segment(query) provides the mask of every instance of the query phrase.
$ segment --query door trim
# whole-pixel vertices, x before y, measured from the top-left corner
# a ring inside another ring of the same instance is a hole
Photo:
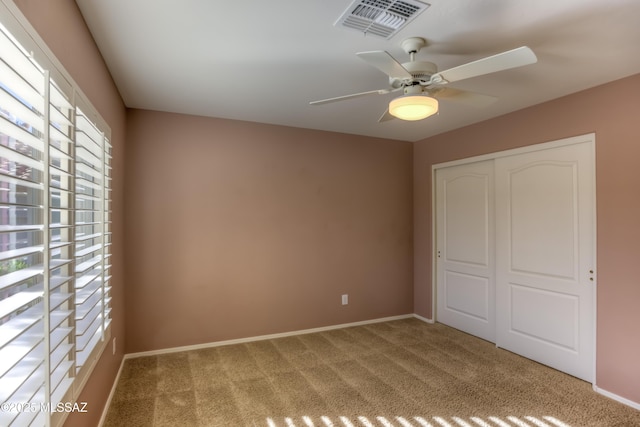
[[[443,168],[488,160],[494,160],[498,158],[555,148],[577,144],[586,143],[590,144],[594,167],[592,176],[594,192],[593,203],[593,248],[594,280],[592,290],[593,294],[592,337],[592,346],[591,350],[593,363],[592,370],[592,386],[595,387],[597,370],[597,283],[597,212],[596,171],[597,167],[596,156],[596,137],[595,132],[581,135],[519,147],[451,161],[433,164],[431,169],[431,250],[432,290],[432,321],[437,323],[437,258],[436,235],[437,231],[436,224],[436,171]]]

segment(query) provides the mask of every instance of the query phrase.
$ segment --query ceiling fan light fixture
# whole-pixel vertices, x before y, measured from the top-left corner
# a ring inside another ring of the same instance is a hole
[[[437,99],[424,95],[405,95],[394,99],[389,104],[389,113],[395,117],[403,120],[412,121],[422,120],[438,112],[438,103]]]

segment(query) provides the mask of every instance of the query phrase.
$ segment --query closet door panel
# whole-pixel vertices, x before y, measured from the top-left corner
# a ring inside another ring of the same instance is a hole
[[[493,342],[495,338],[495,302],[493,252],[494,227],[493,212],[493,161],[485,161],[450,167],[436,171],[437,289],[437,321]]]
[[[582,143],[500,158],[495,160],[496,198],[496,249],[497,345],[586,380],[593,381],[594,290],[593,279],[594,257],[594,208],[595,204],[593,151],[591,144]]]

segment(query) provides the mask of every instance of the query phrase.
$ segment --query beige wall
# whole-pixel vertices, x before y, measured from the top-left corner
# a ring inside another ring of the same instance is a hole
[[[412,143],[236,121],[139,110],[128,111],[126,216],[127,276],[127,352],[136,352],[297,330],[409,313],[413,312],[412,250]],[[341,306],[341,294],[349,294],[349,305]]]
[[[414,304],[415,313],[432,318],[431,223],[431,166],[437,163],[594,132],[596,136],[597,240],[597,363],[596,384],[601,388],[636,402],[640,402],[640,340],[638,333],[640,325],[640,280],[636,270],[640,253],[640,131],[638,95],[640,91],[640,74],[631,77],[418,142],[414,148],[414,276],[415,283]]]
[[[103,354],[79,398],[78,402],[88,402],[88,413],[76,413],[69,416],[65,425],[84,427],[97,425],[122,359],[125,341],[124,328],[124,283],[123,208],[125,137],[125,108],[98,50],[73,0],[44,1],[40,0],[15,0],[16,4],[27,18],[91,102],[111,127],[114,157],[113,162],[113,245],[112,337],[117,337],[117,355],[112,355],[110,346]]]

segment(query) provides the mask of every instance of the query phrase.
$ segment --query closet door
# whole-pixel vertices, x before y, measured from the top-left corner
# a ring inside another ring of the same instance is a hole
[[[495,159],[496,201],[496,296],[497,330],[496,345],[588,381],[592,382],[594,374],[594,282],[595,214],[594,162],[592,142],[571,145]]]
[[[436,199],[437,321],[493,342],[495,341],[494,241],[493,196],[493,161],[489,160],[444,168],[436,170]]]

